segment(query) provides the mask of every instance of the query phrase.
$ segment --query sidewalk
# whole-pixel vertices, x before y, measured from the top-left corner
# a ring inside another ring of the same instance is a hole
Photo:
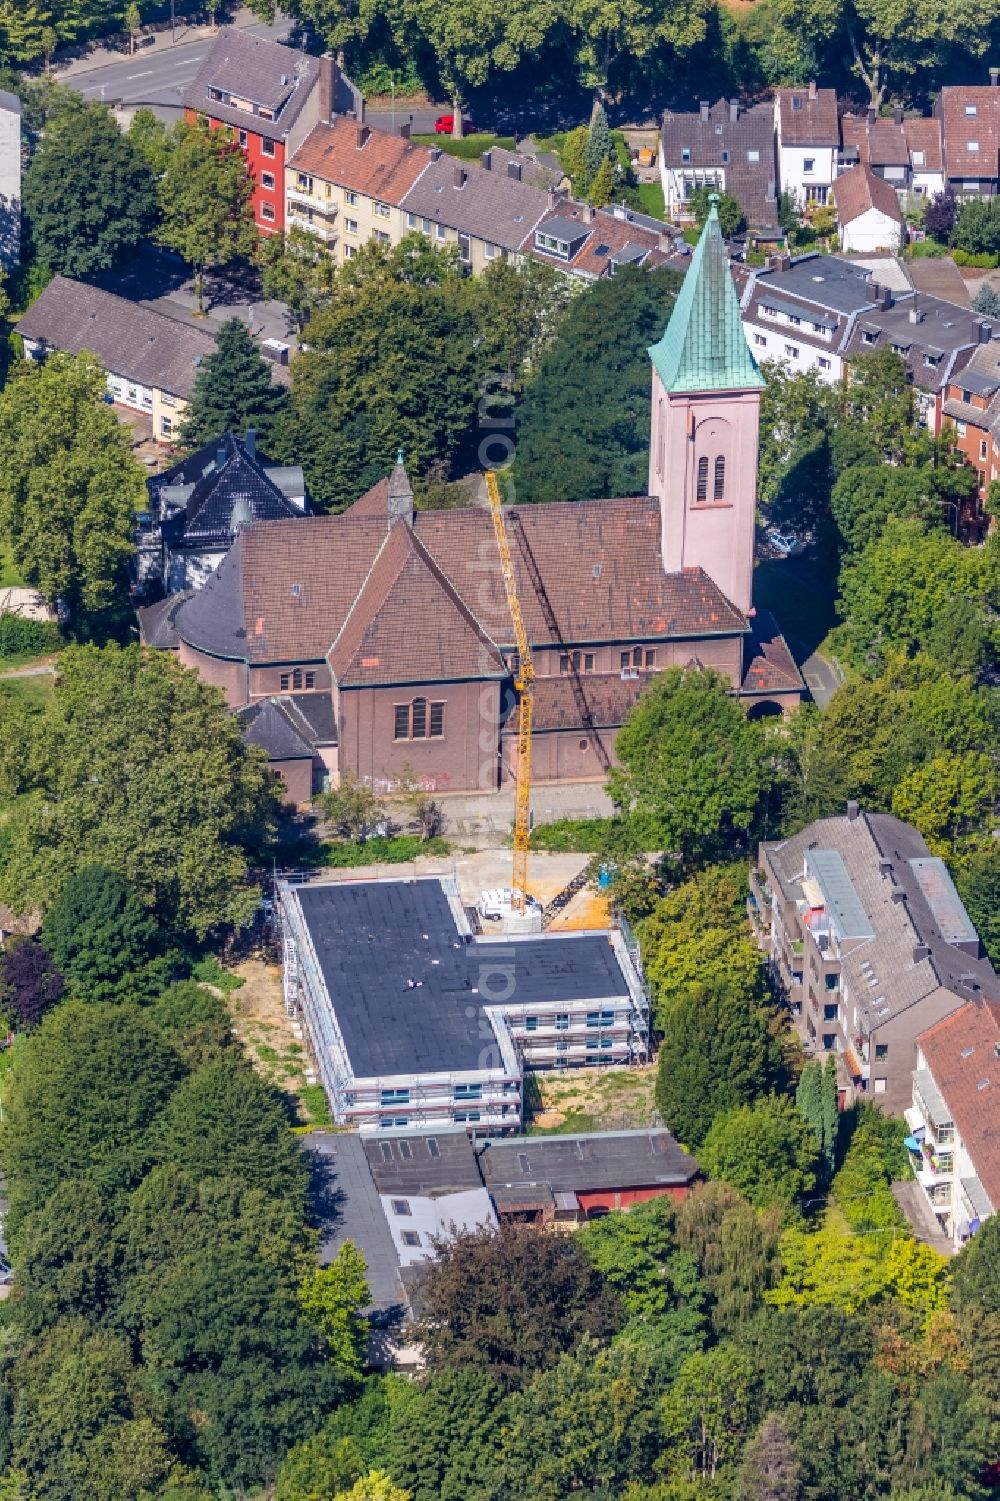
[[[144,45],[137,46],[134,59],[145,58],[169,51],[172,47],[212,38],[219,29],[219,25],[197,24],[191,19],[178,17],[172,34],[169,24],[153,33],[143,32]],[[61,63],[57,52],[51,75],[61,82],[130,60],[128,47],[121,51],[106,45],[97,45],[82,55]],[[240,6],[228,25],[243,29],[264,24],[261,19],[245,6]],[[292,23],[277,10],[273,23],[275,27]]]

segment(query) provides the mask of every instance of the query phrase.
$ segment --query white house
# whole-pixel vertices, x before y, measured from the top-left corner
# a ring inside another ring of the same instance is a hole
[[[21,105],[17,96],[9,92],[0,90],[0,265],[9,270],[18,263],[20,250],[21,191]]]
[[[806,89],[777,89],[774,100],[774,121],[780,189],[791,196],[801,208],[811,203],[826,205],[835,176],[839,139],[836,90],[818,89],[813,81]]]
[[[911,1107],[904,1112],[911,1133],[907,1140],[916,1179],[940,1228],[958,1250],[1000,1205],[1000,1136],[996,1124],[1000,1107],[1000,1019],[995,1005],[981,998],[969,1002],[918,1037]]]
[[[845,253],[866,254],[879,251],[895,251],[900,248],[906,233],[904,219],[896,191],[892,185],[874,173],[867,164],[860,164],[837,178],[835,190],[841,246]]]
[[[792,258],[787,253],[770,257],[764,268],[752,274],[742,298],[741,313],[745,335],[756,360],[781,362],[794,372],[815,371],[825,382],[834,383],[843,378],[845,352],[858,317],[888,302],[888,291],[874,282],[866,268],[837,256],[814,253]]]

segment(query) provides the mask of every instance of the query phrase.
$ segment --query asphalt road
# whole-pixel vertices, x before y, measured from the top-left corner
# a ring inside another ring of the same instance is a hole
[[[191,82],[211,45],[211,37],[204,36],[196,40],[147,50],[88,70],[75,71],[61,77],[60,81],[75,89],[88,99],[99,99],[111,105],[123,105],[127,107],[154,106],[162,114],[180,113],[180,91]],[[246,28],[255,34],[281,41],[288,35],[289,23],[284,20],[275,25],[259,24]]]

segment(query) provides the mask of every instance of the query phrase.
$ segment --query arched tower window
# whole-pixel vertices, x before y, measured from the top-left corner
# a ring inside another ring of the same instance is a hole
[[[697,502],[705,502],[707,499],[708,481],[709,461],[707,457],[701,457],[698,461],[696,497]]]
[[[714,475],[714,482],[713,499],[718,502],[723,500],[725,495],[725,459],[722,455],[715,458]]]

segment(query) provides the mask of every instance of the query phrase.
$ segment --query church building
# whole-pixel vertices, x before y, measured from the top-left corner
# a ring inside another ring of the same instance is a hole
[[[512,777],[516,750],[515,643],[491,516],[486,503],[445,511],[416,511],[402,456],[393,471],[341,515],[258,521],[244,527],[208,582],[173,612],[170,645],[241,713],[247,737],[264,746],[297,802],[347,770],[386,791],[406,772],[434,791],[495,790]],[[803,681],[772,619],[754,613],[752,597],[759,403],[763,380],[747,346],[714,205],[662,339],[652,349],[652,417],[647,496],[512,506],[506,516],[521,603],[535,661],[532,773],[536,782],[603,777],[612,761],[615,734],[654,673],[670,666],[712,667],[725,677],[753,714],[778,713],[800,700]]]

